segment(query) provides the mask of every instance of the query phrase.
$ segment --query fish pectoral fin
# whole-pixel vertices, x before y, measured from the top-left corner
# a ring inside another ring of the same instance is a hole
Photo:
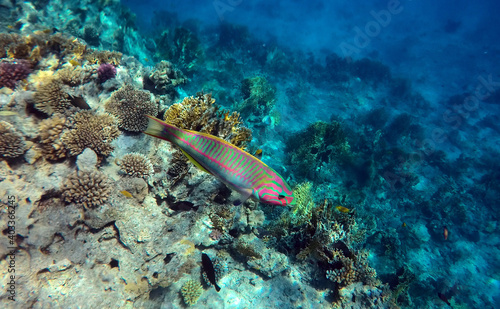
[[[213,174],[207,170],[197,161],[183,150],[181,149],[180,149],[184,155],[188,158],[188,160],[192,163],[198,168],[203,171],[209,174]]]
[[[236,196],[234,200],[233,199],[233,204],[234,206],[238,206],[242,204],[248,199],[249,199],[253,192],[251,188],[249,189],[233,189],[235,193]]]

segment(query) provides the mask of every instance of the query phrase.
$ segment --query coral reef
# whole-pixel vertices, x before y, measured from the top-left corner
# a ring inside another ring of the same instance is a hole
[[[256,76],[256,77],[244,79],[241,86],[241,91],[243,98],[243,102],[236,108],[242,112],[240,113],[249,114],[254,114],[255,116],[262,117],[269,114],[275,104],[276,98],[276,88],[269,83],[264,77]]]
[[[63,83],[58,79],[54,78],[50,78],[49,80],[44,82],[40,85],[35,93],[34,97],[35,103],[35,108],[49,115],[56,113],[63,113],[72,106],[71,102],[70,97]]]
[[[62,135],[61,139],[66,148],[68,149],[71,156],[75,156],[81,153],[86,148],[90,148],[96,152],[100,156],[107,156],[112,152],[114,148],[110,143],[119,136],[120,132],[115,122],[115,118],[109,115],[97,115],[90,111],[80,111],[74,115],[71,129],[66,132]]]
[[[45,157],[50,160],[56,160],[60,159],[65,158],[67,154],[67,150],[64,145],[61,139],[61,136],[67,124],[67,118],[60,114],[56,114],[49,118],[44,120],[40,123],[39,128],[39,132],[40,142],[42,146],[42,152]]]
[[[202,285],[197,281],[191,279],[186,282],[182,285],[181,292],[182,296],[185,303],[190,306],[196,304],[196,303],[201,295],[202,295],[203,291]]]
[[[102,172],[96,171],[78,171],[68,176],[63,188],[62,198],[69,203],[73,202],[84,207],[87,210],[102,206],[109,198],[112,188],[111,184],[107,177]]]
[[[291,137],[286,142],[286,146],[287,162],[295,167],[295,170],[298,176],[312,180],[317,180],[318,170],[325,164],[342,164],[348,162],[351,158],[350,146],[345,132],[340,123],[335,121],[328,123],[318,121],[308,126],[306,129]]]
[[[119,162],[120,169],[128,176],[136,177],[140,177],[146,179],[153,174],[154,170],[153,171],[153,166],[148,158],[141,154],[137,153],[131,153],[123,156]]]
[[[163,95],[168,94],[172,96],[172,97],[176,95],[175,87],[188,81],[181,71],[175,68],[171,62],[163,60],[155,65],[155,66],[148,76],[144,80],[144,88],[154,93]]]
[[[215,99],[212,98],[210,94],[204,94],[200,93],[195,97],[187,97],[180,103],[175,103],[166,110],[164,114],[164,118],[166,122],[181,128],[207,133],[217,136],[229,142],[238,147],[243,148],[251,141],[251,131],[247,128],[243,126],[239,113],[235,112],[229,115],[229,111],[220,111],[220,107],[215,104]]]
[[[4,158],[15,158],[21,156],[26,150],[26,143],[23,135],[18,132],[17,131],[12,124],[4,121],[0,121],[0,156]]]
[[[12,89],[14,89],[19,81],[26,79],[31,72],[31,64],[29,61],[22,59],[18,60],[14,59],[12,60],[0,59],[0,88],[5,87]]]
[[[98,78],[100,83],[103,83],[110,79],[115,78],[117,72],[115,66],[112,65],[112,64],[102,63],[97,70]]]
[[[119,127],[126,130],[135,132],[143,131],[147,128],[148,118],[144,115],[150,115],[156,117],[158,113],[158,106],[155,100],[152,99],[150,92],[136,89],[130,85],[126,85],[113,93],[109,100],[105,104],[106,110],[117,118]]]

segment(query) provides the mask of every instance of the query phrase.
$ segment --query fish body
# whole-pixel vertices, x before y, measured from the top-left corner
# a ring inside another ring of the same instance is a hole
[[[338,205],[340,206],[336,206],[336,209],[341,212],[345,213],[349,213],[350,209],[347,208],[343,206]]]
[[[221,288],[217,285],[216,280],[216,276],[212,261],[211,260],[207,254],[203,253],[202,254],[202,267],[204,272],[206,273],[207,277],[212,285],[214,285],[215,288],[218,293],[220,289]]]
[[[443,228],[443,233],[444,239],[446,242],[447,238],[448,240],[449,232],[446,226]]]
[[[128,198],[132,198],[133,196],[131,193],[125,190],[120,191],[121,194]]]
[[[244,202],[249,197],[264,203],[281,206],[294,205],[296,201],[291,189],[282,177],[275,171],[257,158],[237,147],[215,136],[199,132],[181,129],[148,115],[149,121],[148,127],[144,133],[170,142],[179,147],[192,163],[202,170],[216,177],[228,186],[240,194],[240,202]]]

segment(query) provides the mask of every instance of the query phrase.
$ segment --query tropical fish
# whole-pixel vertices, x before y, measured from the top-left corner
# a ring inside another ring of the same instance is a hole
[[[446,226],[444,226],[443,231],[444,240],[446,241],[448,239],[449,233],[449,232]]]
[[[262,149],[257,149],[255,152],[254,156],[258,158],[259,159],[261,159],[263,154],[263,153]]]
[[[239,204],[250,198],[267,204],[283,206],[294,205],[296,201],[292,191],[286,182],[278,173],[257,158],[237,147],[215,136],[209,134],[178,128],[151,116],[146,116],[150,119],[148,126],[144,133],[170,142],[179,147],[186,157],[196,166],[202,170],[216,177],[229,187],[238,192],[239,198],[234,204]]]
[[[406,222],[403,222],[402,225],[403,229],[404,228],[407,226]]]
[[[447,297],[443,294],[438,292],[438,297],[449,306],[451,307],[451,303],[449,302],[448,297]]]
[[[4,111],[0,111],[0,116],[11,116],[20,115],[17,112],[13,111],[12,111],[2,110]]]
[[[343,206],[338,205],[340,206],[336,206],[336,209],[340,211],[340,212],[347,213],[351,210]]]
[[[128,198],[132,198],[133,196],[131,193],[125,190],[123,190],[119,192],[124,195],[124,196]]]
[[[210,282],[215,288],[218,293],[220,291],[220,287],[217,285],[216,280],[216,276],[213,264],[211,260],[207,254],[203,253],[202,254],[202,266],[203,270],[207,276],[207,277]]]

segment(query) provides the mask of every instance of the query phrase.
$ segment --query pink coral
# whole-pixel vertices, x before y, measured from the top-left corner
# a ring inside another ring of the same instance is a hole
[[[117,72],[115,66],[114,66],[111,64],[104,63],[100,65],[97,71],[99,80],[100,83],[104,83],[106,81],[110,79],[115,78]]]
[[[2,60],[0,63],[0,87],[7,87],[11,89],[15,88],[18,81],[25,79],[31,72],[31,63],[26,60]]]

